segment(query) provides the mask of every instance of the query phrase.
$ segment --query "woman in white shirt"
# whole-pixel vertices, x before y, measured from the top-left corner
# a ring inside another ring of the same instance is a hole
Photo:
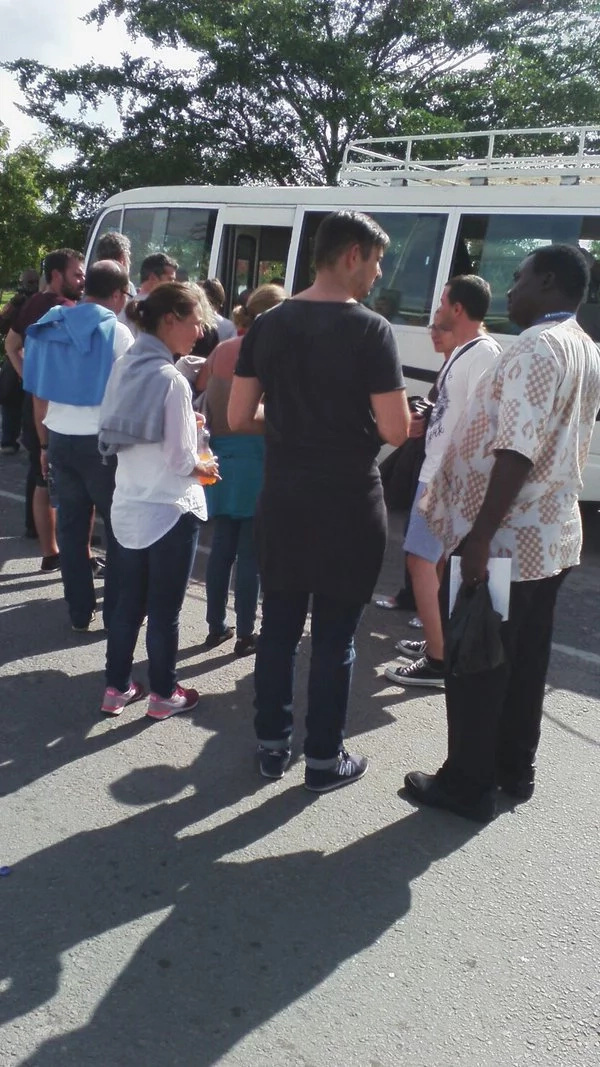
[[[216,463],[202,464],[198,461],[196,420],[189,383],[174,367],[174,359],[189,352],[213,316],[206,297],[198,287],[181,283],[165,283],[157,287],[133,312],[140,335],[126,356],[116,361],[110,377],[100,415],[99,447],[102,454],[117,454],[118,461],[111,517],[118,548],[117,555],[119,598],[110,623],[107,646],[106,687],[101,711],[118,716],[126,705],[144,696],[144,688],[130,677],[134,652],[143,617],[148,616],[146,644],[149,664],[150,693],[147,715],[158,720],[197,706],[199,692],[178,686],[175,672],[180,613],[195,554],[200,522],[206,520],[206,504],[199,478],[200,474],[218,474]]]

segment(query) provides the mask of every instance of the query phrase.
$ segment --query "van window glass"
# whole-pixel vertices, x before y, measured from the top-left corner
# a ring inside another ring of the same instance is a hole
[[[432,300],[442,243],[447,221],[447,215],[418,213],[386,213],[372,212],[372,216],[390,237],[390,243],[382,261],[382,278],[374,287],[366,302],[392,323],[426,326],[430,319]]]
[[[193,208],[171,208],[168,213],[167,224],[164,238],[163,251],[174,258],[182,269],[186,270],[191,281],[204,280],[208,277],[208,268],[217,214],[216,210]]]
[[[280,280],[285,279],[291,235],[291,227],[276,227],[266,226],[261,228],[260,234],[257,285],[261,285],[275,280],[284,283]]]
[[[256,240],[253,236],[246,234],[241,234],[237,236],[235,256],[233,287],[234,301],[243,291],[254,289],[254,271],[256,255]]]
[[[94,242],[89,255],[89,263],[95,262],[97,255],[96,251],[99,240],[105,234],[110,231],[121,232],[121,208],[109,210],[102,218],[94,239]]]
[[[131,277],[138,282],[141,263],[150,253],[163,252],[174,257],[181,268],[187,271],[191,280],[206,277],[217,213],[216,209],[212,210],[201,208],[136,207],[126,208],[124,213],[123,230],[132,242],[132,260]]]
[[[509,321],[506,308],[506,295],[511,286],[514,273],[522,259],[539,248],[551,243],[562,243],[578,245],[589,260],[592,276],[592,282],[586,304],[582,305],[579,317],[583,325],[596,340],[600,339],[600,310],[599,299],[600,277],[600,218],[575,215],[527,215],[479,214],[462,216],[450,275],[472,273],[482,276],[489,282],[492,290],[492,299],[486,323],[491,331],[501,334],[516,334],[520,330]]]
[[[378,212],[367,212],[390,236],[390,242],[382,263],[382,278],[375,285],[365,302],[393,323],[411,325],[428,325],[439,259],[447,218],[445,214]],[[313,254],[315,233],[319,223],[326,213],[309,212],[305,216],[298,258],[294,293],[310,284],[314,276]]]

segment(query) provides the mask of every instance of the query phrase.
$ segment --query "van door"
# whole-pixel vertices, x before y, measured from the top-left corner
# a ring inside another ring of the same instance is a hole
[[[286,274],[294,216],[294,208],[235,207],[223,209],[221,237],[216,272],[224,287],[227,297],[226,314],[238,303],[240,294],[246,290],[251,290],[262,284],[273,282],[282,284]]]

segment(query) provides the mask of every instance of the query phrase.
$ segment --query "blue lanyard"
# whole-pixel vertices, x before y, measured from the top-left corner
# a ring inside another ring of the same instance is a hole
[[[574,311],[567,311],[565,312],[553,312],[545,314],[532,323],[533,326],[540,324],[547,321],[563,321],[574,316]]]

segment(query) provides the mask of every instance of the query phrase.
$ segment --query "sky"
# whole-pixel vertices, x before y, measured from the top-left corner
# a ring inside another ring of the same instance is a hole
[[[66,68],[93,60],[103,63],[116,64],[123,50],[134,56],[148,55],[149,42],[130,40],[122,20],[111,18],[100,31],[95,26],[86,26],[80,18],[97,6],[97,0],[0,0],[0,63],[22,58],[32,59],[55,68]],[[11,131],[11,149],[43,130],[39,124],[21,114],[15,105],[23,100],[13,75],[0,69],[0,119]],[[163,49],[160,54],[170,66],[181,68],[191,65],[190,53],[185,50]],[[96,115],[109,127],[118,127],[117,111],[112,104],[106,103]]]

